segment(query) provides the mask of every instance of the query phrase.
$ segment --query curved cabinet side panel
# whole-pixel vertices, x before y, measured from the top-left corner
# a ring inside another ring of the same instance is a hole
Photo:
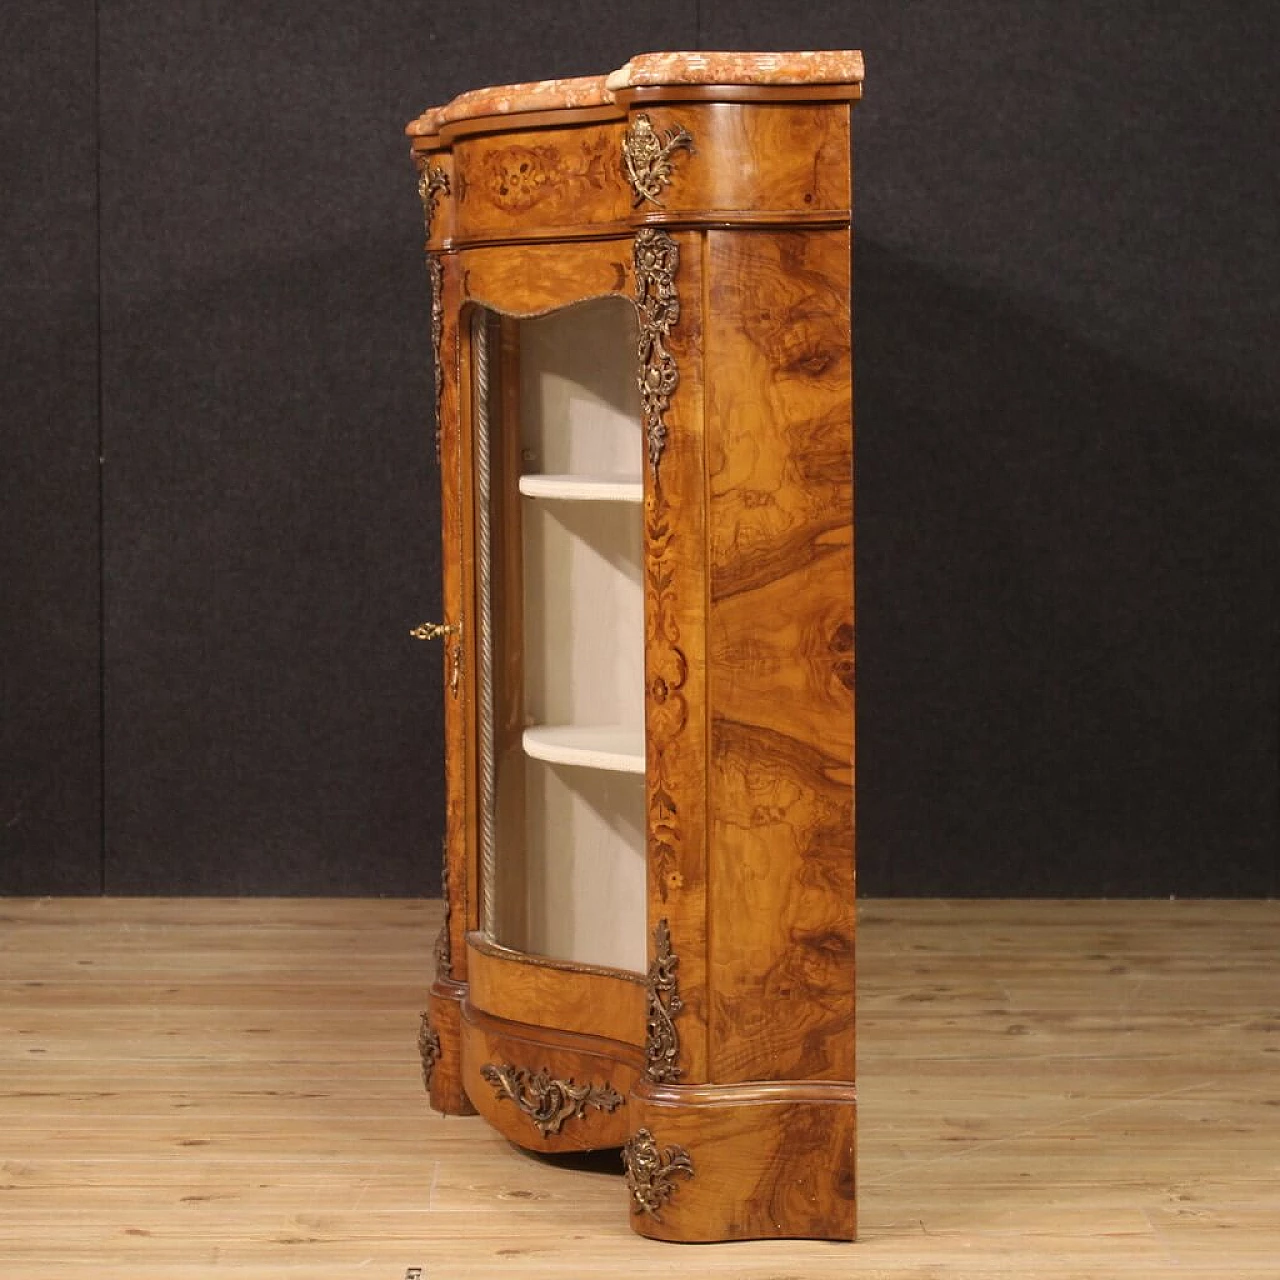
[[[787,1085],[761,1087],[664,1089],[647,1092],[644,1084],[632,1100],[633,1135],[623,1157],[627,1160],[632,1227],[641,1235],[670,1241],[709,1242],[777,1237],[851,1240],[856,1237],[855,1101],[852,1088]]]
[[[707,639],[707,707],[711,730],[708,773],[711,950],[710,954],[712,1081],[854,1081],[854,826],[853,483],[848,231],[708,232],[708,306],[719,322],[706,334],[710,600]]]

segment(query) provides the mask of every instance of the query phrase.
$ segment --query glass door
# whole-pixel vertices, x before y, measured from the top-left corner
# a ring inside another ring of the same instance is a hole
[[[644,640],[642,569],[642,433],[635,363],[639,328],[633,304],[617,297],[591,300],[546,316],[517,320],[480,310],[473,315],[471,333],[474,396],[479,724],[478,794],[482,933],[500,946],[551,959],[641,972],[645,969]]]

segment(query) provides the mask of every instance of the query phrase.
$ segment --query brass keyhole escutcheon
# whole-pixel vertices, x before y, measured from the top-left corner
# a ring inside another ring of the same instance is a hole
[[[429,641],[449,637],[453,637],[450,643],[448,659],[449,665],[449,690],[452,697],[457,698],[459,693],[462,670],[463,654],[461,640],[462,623],[442,623],[426,622],[410,630],[411,637],[420,640]]]
[[[450,635],[460,634],[461,629],[458,623],[440,623],[426,622],[411,630],[410,635],[415,639],[427,641],[438,639]]]

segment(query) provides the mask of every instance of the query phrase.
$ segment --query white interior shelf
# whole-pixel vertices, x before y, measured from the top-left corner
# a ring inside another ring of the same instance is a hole
[[[527,474],[519,476],[519,491],[527,497],[576,501],[602,501],[640,504],[643,500],[643,483],[640,475],[610,474]]]
[[[643,774],[646,767],[643,727],[611,726],[541,725],[525,729],[523,735],[524,752],[530,757],[549,762],[619,772]]]

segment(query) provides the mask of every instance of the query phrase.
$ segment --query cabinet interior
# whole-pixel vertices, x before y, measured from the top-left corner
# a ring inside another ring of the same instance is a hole
[[[482,315],[483,337],[474,343],[488,425],[478,455],[478,496],[489,512],[478,528],[479,573],[482,674],[481,751],[492,758],[491,782],[481,761],[482,927],[493,940],[516,951],[578,963],[643,972],[645,966],[644,637],[642,570],[642,436],[635,359],[638,334],[635,308],[626,298],[594,299],[545,316],[519,320]]]

